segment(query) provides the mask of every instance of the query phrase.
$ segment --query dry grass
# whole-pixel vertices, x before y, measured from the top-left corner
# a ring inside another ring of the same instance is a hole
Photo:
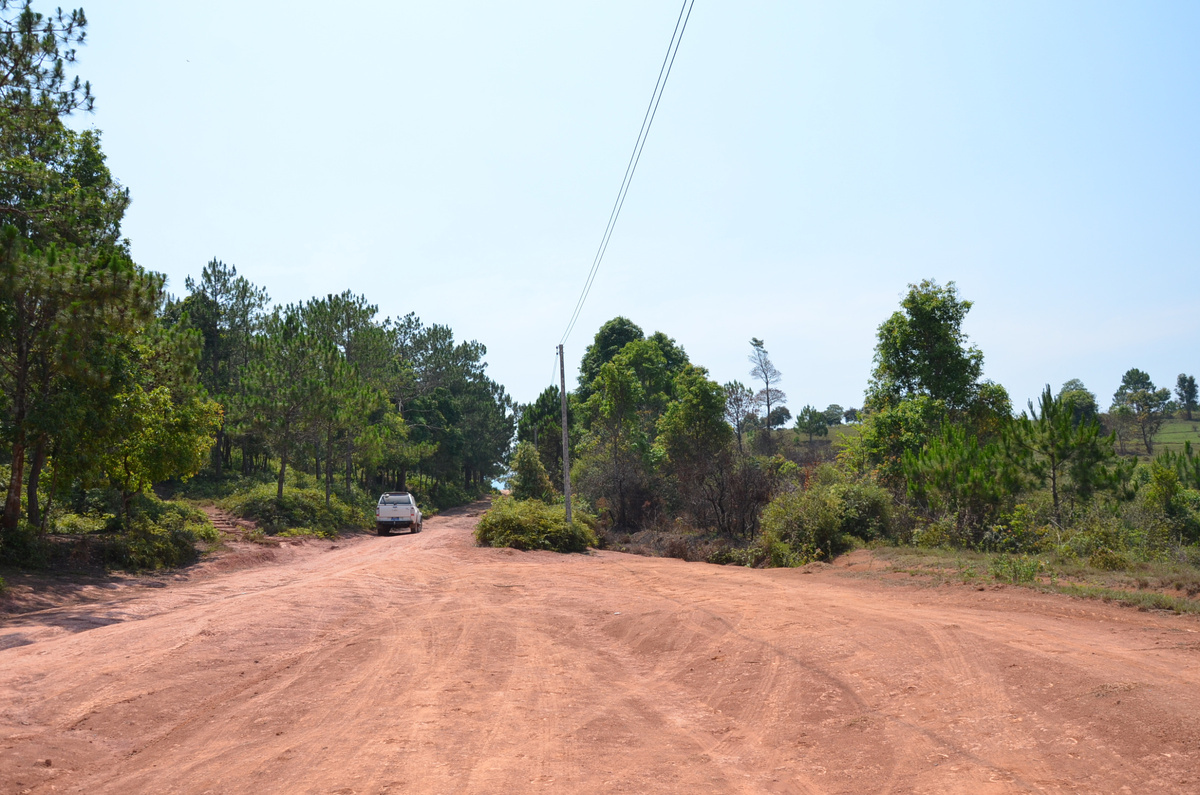
[[[927,579],[933,583],[959,582],[973,584],[997,581],[1084,598],[1095,599],[1146,609],[1170,610],[1179,613],[1200,613],[1200,569],[1180,562],[1135,563],[1125,571],[1105,571],[1089,566],[1086,562],[1057,560],[1048,555],[1028,558],[1038,562],[1037,574],[1028,580],[1020,581],[1000,575],[1007,569],[996,564],[1009,556],[972,551],[880,546],[871,550],[876,559],[887,562],[889,571]]]

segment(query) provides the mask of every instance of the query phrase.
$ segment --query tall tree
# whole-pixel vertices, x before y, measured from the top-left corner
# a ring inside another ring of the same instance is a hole
[[[97,361],[96,348],[106,346],[115,335],[128,334],[152,319],[163,279],[143,271],[118,252],[82,260],[78,254],[61,254],[52,248],[44,254],[20,241],[10,225],[0,248],[0,369],[8,405],[7,440],[10,445],[10,474],[3,517],[4,531],[15,531],[21,512],[21,492],[28,452],[33,451],[33,471],[40,471],[57,421],[48,410],[60,392],[86,381],[100,388],[110,379],[103,369],[89,371],[89,363]]]
[[[1177,378],[1175,392],[1181,408],[1185,411],[1187,420],[1192,421],[1192,412],[1197,409],[1197,384],[1194,376],[1180,373]]]
[[[689,365],[676,377],[674,391],[677,396],[657,422],[657,446],[674,478],[681,503],[697,524],[714,524],[719,531],[728,533],[735,529],[738,500],[730,475],[735,463],[731,459],[732,430],[725,420],[727,404],[725,388],[707,378],[707,372],[702,368]]]
[[[76,62],[75,45],[85,42],[87,22],[82,10],[44,15],[33,10],[32,3],[7,0],[0,5],[0,223],[16,226],[21,236],[41,249],[55,243],[87,247],[119,245],[119,224],[129,201],[127,192],[113,179],[106,166],[98,131],[76,132],[67,128],[61,119],[77,110],[91,111],[93,102],[90,85],[67,75],[65,70]]]
[[[556,492],[552,481],[541,460],[536,449],[531,442],[521,442],[517,446],[513,456],[510,486],[513,498],[520,500],[538,500],[544,502],[551,502]]]
[[[810,405],[806,405],[797,416],[795,426],[796,430],[800,433],[806,434],[810,443],[814,441],[814,436],[827,436],[829,422],[827,414]]]
[[[929,439],[927,444],[919,451],[905,450],[904,461],[909,496],[931,516],[953,516],[961,540],[978,542],[978,534],[999,516],[1002,509],[1019,490],[1020,471],[1010,464],[1001,445],[994,442],[982,442],[960,425],[949,423],[942,425],[940,434]]]
[[[592,385],[591,396],[583,406],[581,412],[588,431],[583,441],[579,463],[571,469],[580,471],[582,491],[595,498],[602,498],[609,504],[615,524],[621,527],[634,526],[643,512],[640,507],[645,503],[649,446],[644,417],[638,411],[645,401],[642,385],[634,371],[617,356],[600,367],[600,373]]]
[[[82,10],[42,15],[28,2],[4,2],[0,4],[0,371],[0,391],[5,397],[5,441],[10,444],[11,467],[2,525],[6,534],[15,531],[20,516],[22,478],[28,479],[30,520],[38,522],[38,479],[61,425],[52,412],[72,406],[76,416],[90,415],[103,424],[102,403],[85,404],[89,396],[110,399],[116,386],[101,362],[112,337],[148,321],[157,306],[161,280],[129,262],[127,246],[120,238],[120,225],[129,197],[108,171],[96,131],[76,132],[65,127],[62,116],[92,107],[91,86],[65,74],[75,59],[74,45],[85,41],[87,22]]]
[[[517,442],[530,442],[537,451],[544,467],[549,473],[562,473],[562,420],[560,390],[556,384],[546,388],[534,402],[520,407],[517,425]],[[574,402],[568,401],[568,426],[572,423],[574,412]]]
[[[1121,383],[1113,398],[1113,405],[1110,411],[1126,418],[1137,427],[1148,455],[1153,455],[1153,437],[1164,423],[1166,405],[1170,398],[1170,392],[1167,388],[1157,389],[1147,373],[1136,368],[1132,368],[1124,374]]]
[[[743,436],[748,424],[754,420],[756,403],[753,390],[737,381],[732,381],[723,386],[726,398],[725,419],[734,429],[739,452],[743,452]]]
[[[876,410],[914,396],[923,395],[942,401],[951,410],[964,409],[972,402],[982,370],[983,354],[969,342],[961,327],[973,303],[960,298],[954,281],[941,286],[934,280],[925,280],[918,284],[910,284],[908,293],[902,302],[902,310],[895,313],[878,328],[875,365],[867,393],[868,407]]]
[[[1057,397],[1066,405],[1070,406],[1073,422],[1077,425],[1097,419],[1099,414],[1099,407],[1095,394],[1088,390],[1080,379],[1070,379],[1062,385]]]
[[[786,394],[776,386],[782,381],[782,374],[772,363],[763,341],[757,338],[751,338],[752,352],[748,358],[752,365],[751,376],[763,383],[763,388],[757,393],[756,398],[760,405],[764,406],[764,432],[769,446],[772,414],[772,406],[786,403]]]
[[[266,321],[263,334],[256,340],[255,361],[247,374],[247,397],[254,423],[266,439],[279,460],[277,480],[277,498],[282,499],[287,470],[301,438],[308,429],[313,410],[319,407],[317,402],[320,388],[316,359],[319,343],[304,327],[300,308],[290,305],[274,312]]]
[[[225,407],[222,423],[215,435],[213,462],[217,475],[230,461],[235,432],[246,424],[242,409],[245,395],[244,379],[251,360],[254,336],[262,324],[269,299],[266,290],[256,286],[238,274],[236,267],[213,259],[203,268],[199,282],[188,277],[185,282],[190,295],[182,301],[169,305],[166,312],[168,320],[183,322],[202,333],[203,345],[199,368],[200,379],[210,394]]]
[[[123,514],[127,527],[131,518],[131,500],[154,483],[176,477],[187,478],[197,473],[203,465],[213,441],[213,435],[220,422],[220,406],[208,397],[195,376],[200,345],[196,334],[155,324],[127,343],[130,353],[132,376],[117,396],[106,436],[108,443],[100,462],[109,480],[120,493]]]
[[[1054,396],[1047,384],[1036,407],[1030,400],[1027,410],[1012,425],[1007,439],[1025,470],[1039,482],[1049,483],[1055,520],[1059,527],[1064,526],[1060,499],[1065,488],[1069,488],[1072,495],[1085,499],[1090,497],[1102,475],[1103,463],[1112,457],[1114,438],[1102,436],[1099,422],[1093,418],[1076,423],[1075,414],[1076,405],[1068,397]]]
[[[34,11],[31,0],[4,0],[0,5],[0,108],[26,113],[47,112],[56,115],[67,114],[77,109],[91,110],[93,106],[90,83],[83,83],[77,75],[71,80],[66,73],[66,66],[76,62],[75,46],[86,41],[87,21],[82,8],[64,13],[60,7],[50,16]]]
[[[644,339],[644,334],[641,328],[627,318],[619,316],[605,322],[597,332],[592,342],[585,351],[580,366],[578,395],[581,401],[586,401],[591,395],[591,388],[603,365],[612,360],[625,345],[633,341]]]

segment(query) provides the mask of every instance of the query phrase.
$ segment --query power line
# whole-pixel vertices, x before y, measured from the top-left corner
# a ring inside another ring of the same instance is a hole
[[[559,349],[557,346],[555,350],[553,367],[552,374],[550,381],[551,386],[555,385],[554,384],[554,377],[557,373],[558,367]]]
[[[580,296],[575,306],[567,326],[560,340],[560,345],[566,342],[578,319],[597,275],[599,266],[605,254],[643,150],[667,81],[689,20],[695,0],[684,0],[666,53],[632,153],[605,230]]]

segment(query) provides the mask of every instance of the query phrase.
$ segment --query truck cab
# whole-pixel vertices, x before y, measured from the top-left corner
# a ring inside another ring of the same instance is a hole
[[[407,529],[414,533],[421,531],[423,519],[415,499],[411,493],[405,492],[388,492],[381,495],[376,506],[375,520],[378,535],[383,536],[389,535],[393,529],[399,528]]]

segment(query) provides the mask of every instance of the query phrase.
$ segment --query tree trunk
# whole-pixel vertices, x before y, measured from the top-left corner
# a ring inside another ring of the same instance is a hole
[[[40,527],[40,532],[44,534],[46,531],[46,523],[49,515],[52,509],[54,498],[57,490],[59,471],[59,466],[54,466],[52,472],[50,488],[47,495],[47,502],[41,518]],[[52,457],[57,456],[57,444],[51,456]]]
[[[1050,462],[1050,476],[1052,495],[1052,501],[1055,518],[1055,520],[1060,530],[1062,525],[1059,496],[1057,486],[1057,468],[1060,462],[1057,462],[1052,458]]]
[[[39,436],[34,446],[30,463],[29,475],[27,485],[27,517],[30,524],[36,526],[41,525],[41,515],[38,494],[40,476],[46,460],[46,438],[44,434]]]
[[[12,414],[12,425],[14,429],[14,436],[12,446],[10,479],[6,496],[3,516],[0,525],[5,534],[16,532],[21,512],[21,488],[23,480],[27,439],[25,427],[27,412],[29,363],[27,340],[21,339],[18,343],[17,363],[11,399],[13,403]],[[23,331],[18,329],[18,335],[23,337]]]
[[[333,476],[333,460],[332,443],[330,440],[329,445],[328,454],[325,460],[325,498],[327,509],[331,503],[331,495]],[[318,473],[321,471],[318,468]]]
[[[771,411],[770,388],[770,381],[766,382],[766,413],[764,419],[764,426],[766,445],[766,451],[770,453],[771,427]]]
[[[285,476],[288,458],[286,447],[281,454],[277,485],[277,500],[282,500],[285,480]]]
[[[16,531],[21,513],[21,490],[25,458],[25,436],[23,428],[18,424],[17,433],[13,443],[10,479],[6,496],[2,523],[5,533],[11,533]]]
[[[216,441],[213,447],[213,463],[216,476],[220,478],[222,474],[224,446],[224,433],[223,426],[217,430]]]

